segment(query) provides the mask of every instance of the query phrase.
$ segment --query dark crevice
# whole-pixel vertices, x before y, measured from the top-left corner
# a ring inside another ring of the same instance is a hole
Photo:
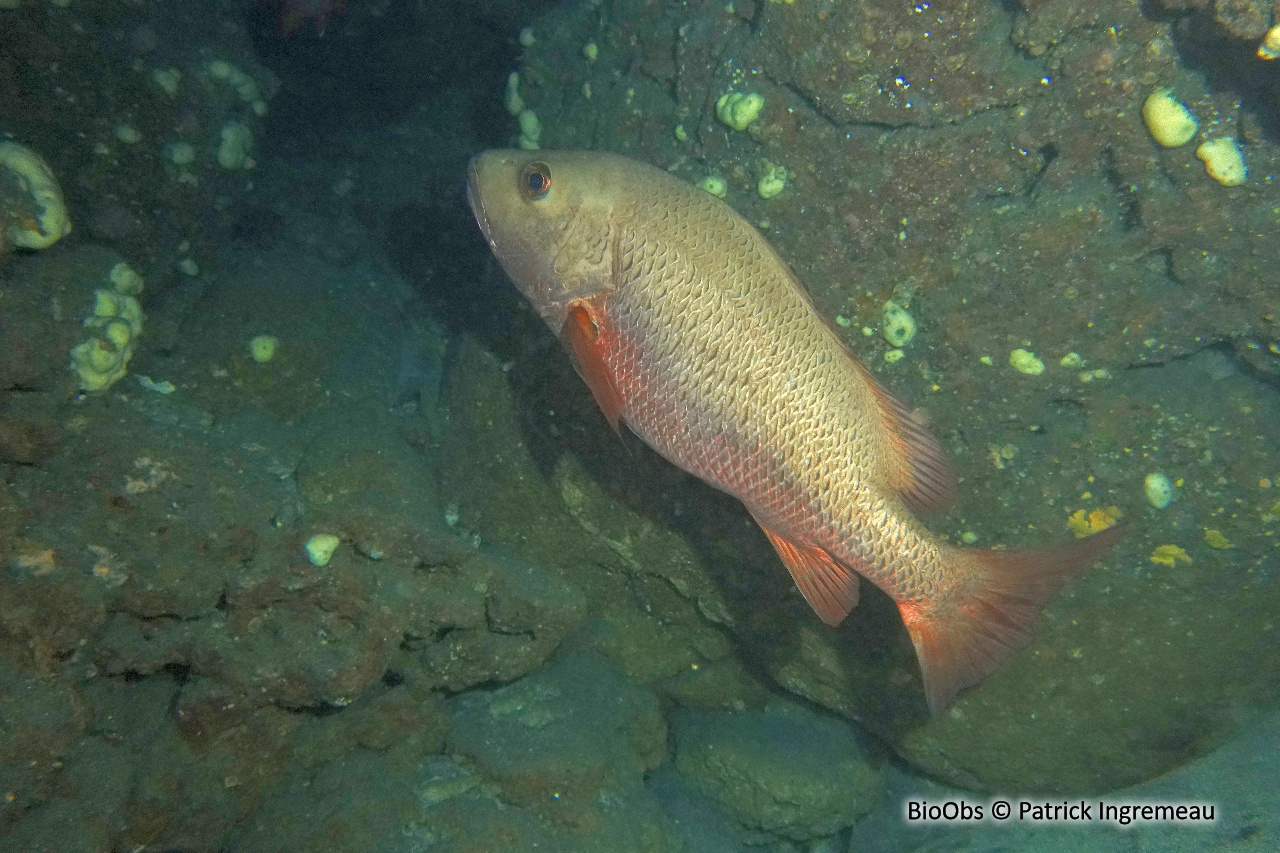
[[[1138,196],[1132,184],[1124,179],[1117,168],[1113,151],[1105,147],[1101,153],[1102,169],[1104,177],[1115,192],[1117,200],[1121,207],[1121,222],[1124,233],[1130,233],[1142,227],[1142,219],[1141,208]]]
[[[377,15],[354,4],[350,14],[334,20],[323,36],[306,26],[283,39],[270,15],[251,16],[247,26],[262,62],[279,78],[281,91],[264,123],[273,130],[266,134],[284,155],[306,160],[317,146],[331,146],[343,133],[379,128],[403,120],[438,93],[454,88],[476,94],[460,101],[464,108],[450,118],[477,139],[503,134],[510,121],[497,98],[477,96],[501,90],[508,69],[514,65],[519,48],[511,37],[513,20],[496,3],[492,18],[485,11],[442,4],[385,3]]]
[[[141,613],[125,608],[112,608],[110,612],[131,618],[143,623],[162,623],[195,622],[203,618],[203,614],[194,615],[162,612],[158,613]]]
[[[821,110],[817,102],[790,82],[774,79],[773,82],[790,93],[794,98],[807,106],[814,117],[833,130],[839,129],[838,125]]]
[[[1006,16],[1012,22],[1016,22],[1018,19],[1026,16],[1027,11],[1023,5],[1017,0],[998,0],[996,5]]]
[[[1035,56],[1028,47],[1018,43],[1016,36],[1018,32],[1018,26],[1020,22],[1028,17],[1028,11],[1018,0],[999,0],[995,5],[1004,14],[1009,30],[1007,37],[1011,49],[1024,60],[1041,64],[1045,55]]]
[[[320,700],[312,704],[304,705],[292,705],[279,703],[275,705],[286,712],[302,715],[308,715],[316,717],[325,717],[333,715],[345,710],[349,706],[332,703],[325,700]]]
[[[1260,368],[1246,358],[1242,358],[1236,349],[1227,342],[1223,342],[1220,346],[1243,376],[1247,377],[1259,383],[1276,392],[1280,392],[1280,374],[1270,373]]]
[[[895,124],[870,120],[864,120],[842,125],[838,125],[839,130],[858,129],[873,130],[883,132],[893,132],[907,130],[932,130],[945,125],[908,123]]]
[[[934,131],[949,128],[957,128],[977,119],[988,112],[1015,108],[1019,104],[1008,102],[995,102],[975,109],[966,116],[934,122],[905,121],[897,123],[865,119],[846,123],[837,123],[826,114],[816,100],[799,89],[792,82],[771,77],[772,82],[789,92],[799,101],[806,105],[814,116],[834,131],[846,131],[858,129],[882,132],[907,131]]]
[[[1161,273],[1175,285],[1181,286],[1182,282],[1178,278],[1174,271],[1173,254],[1171,248],[1162,246],[1155,248],[1136,259],[1142,261],[1153,257],[1158,258],[1162,268]]]
[[[468,694],[495,690],[511,683],[513,679],[488,678],[456,689],[452,689],[443,685],[438,686],[434,689],[438,694],[445,697],[458,695],[466,693]]]
[[[438,627],[434,630],[431,639],[431,643],[436,644],[443,642],[449,638],[453,633],[467,630],[460,626],[451,624],[447,624]]]
[[[164,664],[159,671],[160,672],[173,680],[179,687],[184,686],[189,682],[193,674],[193,669],[189,664],[174,661]]]
[[[986,117],[988,113],[1012,110],[1020,106],[1017,102],[998,101],[976,108],[965,115],[936,122],[909,122],[897,125],[881,122],[869,121],[860,121],[838,126],[839,129],[861,128],[885,131],[944,131],[957,130]]]
[[[1059,155],[1059,150],[1055,144],[1051,142],[1039,147],[1036,152],[1040,160],[1036,173],[1029,182],[1025,195],[1031,199],[1035,199],[1040,185],[1049,168]]]
[[[1215,350],[1228,356],[1234,365],[1240,366],[1243,373],[1247,371],[1248,365],[1237,357],[1229,342],[1219,340],[1208,343],[1202,347],[1174,355],[1162,361],[1143,362],[1125,365],[1122,369],[1129,371],[1135,371],[1159,369],[1174,363],[1188,360],[1198,356],[1207,351]],[[1272,377],[1272,385],[1276,379]]]
[[[408,632],[404,632],[398,647],[402,650],[413,653],[421,651],[427,644],[426,637]]]
[[[134,669],[127,669],[106,674],[107,677],[120,680],[127,684],[137,684],[155,676],[157,673],[145,672]]]
[[[499,636],[514,637],[523,637],[532,643],[536,641],[536,635],[534,631],[530,629],[513,629],[503,628],[489,621],[487,625],[487,629],[489,633]]]

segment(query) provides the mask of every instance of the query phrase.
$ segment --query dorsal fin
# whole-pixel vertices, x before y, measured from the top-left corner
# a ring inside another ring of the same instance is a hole
[[[576,368],[588,386],[604,415],[615,431],[619,431],[619,423],[624,403],[605,358],[604,333],[592,307],[582,300],[571,306],[562,328],[562,338],[573,355]]]
[[[956,475],[946,452],[939,441],[906,405],[881,385],[858,360],[853,358],[872,390],[896,457],[896,470],[890,471],[891,485],[911,511],[918,514],[942,513],[954,502],[957,491]]]

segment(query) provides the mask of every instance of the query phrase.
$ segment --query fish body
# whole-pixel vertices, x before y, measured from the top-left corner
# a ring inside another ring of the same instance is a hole
[[[897,604],[918,653],[929,706],[936,712],[1030,640],[1031,623],[1044,602],[1115,543],[1119,529],[1040,551],[1000,552],[955,548],[933,536],[914,515],[945,508],[955,497],[955,478],[941,445],[906,407],[880,386],[817,313],[800,284],[763,237],[722,201],[661,170],[623,157],[597,152],[491,151],[475,156],[469,167],[467,195],[482,231],[509,276],[565,345],[610,423],[624,423],[666,459],[740,500],[767,534],[809,604],[827,624],[837,625],[857,603],[860,575],[887,592]]]

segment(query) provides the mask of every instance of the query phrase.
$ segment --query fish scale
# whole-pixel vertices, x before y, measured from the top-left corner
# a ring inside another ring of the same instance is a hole
[[[788,275],[768,275],[781,264],[750,237],[753,233],[736,216],[722,224],[724,208],[708,195],[702,204],[675,204],[663,209],[667,195],[654,192],[646,205],[614,210],[624,236],[644,229],[645,239],[623,242],[623,280],[605,309],[606,323],[618,332],[608,357],[627,405],[623,418],[644,440],[670,460],[742,499],[757,518],[787,536],[823,544],[829,533],[820,523],[824,514],[846,532],[833,548],[870,538],[870,531],[855,531],[856,520],[873,518],[855,498],[873,498],[871,491],[830,493],[823,480],[858,483],[860,472],[881,469],[868,411],[848,405],[848,387],[857,381],[841,350]],[[724,442],[710,448],[695,439],[715,429],[729,435],[760,434],[756,443]],[[724,240],[681,240],[685,234],[726,234]],[[697,402],[681,412],[670,406],[670,397]],[[648,278],[657,264],[668,273],[656,285]],[[895,539],[911,532],[894,530]]]
[[[1082,540],[1035,550],[1000,552],[952,547],[929,532],[912,513],[943,509],[955,496],[954,476],[940,444],[906,407],[878,385],[817,312],[797,280],[761,235],[725,203],[658,169],[620,156],[590,152],[491,151],[475,156],[469,166],[467,193],[479,226],[503,267],[575,359],[575,365],[612,424],[624,423],[666,459],[739,499],[764,530],[806,599],[825,622],[837,625],[857,603],[860,575],[894,598],[916,649],[929,708],[938,713],[963,688],[978,682],[1032,639],[1032,623],[1041,606],[1068,581],[1102,556],[1121,535],[1118,527]]]

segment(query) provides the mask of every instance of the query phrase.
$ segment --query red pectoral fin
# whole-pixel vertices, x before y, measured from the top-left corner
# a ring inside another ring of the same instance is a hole
[[[605,331],[601,326],[593,306],[584,301],[572,305],[562,328],[562,338],[572,353],[578,371],[590,389],[598,405],[613,428],[617,432],[624,403],[605,358],[606,350]]]
[[[856,572],[834,558],[818,545],[798,545],[761,525],[763,530],[775,548],[806,600],[825,623],[832,626],[838,625],[857,604],[859,599],[859,578]]]

